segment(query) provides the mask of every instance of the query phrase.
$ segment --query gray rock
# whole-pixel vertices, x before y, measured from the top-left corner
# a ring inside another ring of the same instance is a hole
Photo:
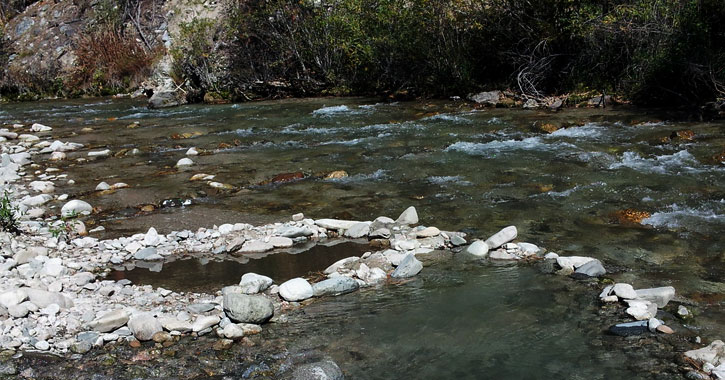
[[[418,215],[415,207],[411,206],[404,211],[403,211],[395,222],[398,224],[408,225],[417,224],[419,221]]]
[[[649,328],[650,332],[655,333],[657,328],[658,327],[664,324],[662,322],[656,318],[650,318],[648,321],[648,330]]]
[[[260,275],[253,273],[245,273],[242,277],[239,285],[242,293],[249,294],[255,294],[265,290],[273,284],[273,280],[266,276]]]
[[[292,380],[340,380],[344,379],[342,371],[337,364],[329,360],[328,360],[302,365],[295,370],[292,375]]]
[[[327,296],[335,296],[352,292],[359,288],[359,283],[354,279],[349,277],[341,276],[321,281],[314,284],[313,289],[314,296],[318,297]]]
[[[490,106],[496,106],[500,101],[502,95],[501,91],[495,90],[497,91],[491,91],[481,92],[477,94],[471,95],[469,97],[470,100],[476,103],[483,104]]]
[[[396,269],[392,274],[391,277],[396,278],[405,278],[412,277],[418,274],[423,268],[423,266],[421,262],[415,258],[414,254],[408,254],[400,263]]]
[[[515,226],[508,226],[503,229],[490,237],[486,241],[487,246],[488,244],[489,249],[495,249],[513,240],[517,237],[517,230]]]
[[[246,241],[242,246],[238,253],[260,253],[268,251],[274,249],[274,245],[270,243],[258,240],[254,240],[250,241]]]
[[[279,289],[279,293],[281,297],[288,301],[300,301],[312,297],[314,294],[312,287],[307,280],[298,277],[287,281],[280,285]]]
[[[460,246],[466,244],[467,242],[464,238],[458,235],[453,235],[450,239],[451,244],[454,246]]]
[[[61,210],[62,216],[67,217],[73,215],[82,215],[80,214],[86,215],[90,214],[93,210],[92,206],[88,203],[80,200],[71,200],[64,205]]]
[[[141,341],[150,341],[155,333],[163,331],[163,327],[157,318],[155,318],[152,314],[145,313],[141,314],[135,315],[128,322],[128,326],[135,338]]]
[[[192,325],[192,331],[199,332],[216,325],[220,322],[220,318],[217,316],[201,316],[196,319]]]
[[[720,340],[715,340],[709,345],[700,349],[687,351],[684,353],[686,357],[704,363],[709,363],[715,366],[725,363],[725,343]]]
[[[17,305],[28,299],[28,296],[24,289],[13,289],[15,290],[8,291],[0,294],[0,305],[1,305],[7,308],[14,305]]]
[[[17,368],[14,362],[10,360],[5,360],[7,361],[0,362],[0,376],[12,376],[17,374],[18,372]]]
[[[475,241],[470,245],[466,248],[466,252],[472,255],[479,257],[486,257],[488,253],[489,249],[488,245],[484,242],[479,240]]]
[[[577,268],[575,272],[576,273],[584,274],[591,277],[598,277],[607,273],[605,269],[599,260],[595,259],[590,261],[583,265]]]
[[[223,307],[226,314],[231,320],[236,322],[260,324],[269,320],[274,315],[274,306],[271,300],[263,296],[227,292],[223,297]]]
[[[27,316],[29,312],[28,308],[23,304],[18,304],[20,305],[13,305],[9,307],[7,309],[10,316],[14,318],[23,318]]]
[[[366,236],[370,233],[369,223],[361,222],[353,225],[346,231],[345,230],[344,236],[351,238],[360,238]]]
[[[345,230],[349,229],[354,225],[360,222],[356,221],[342,220],[332,219],[318,219],[320,220],[315,220],[315,224],[319,226],[327,229],[338,230]]]
[[[106,333],[115,330],[125,325],[129,320],[129,315],[126,311],[122,310],[116,310],[103,314],[101,317],[97,318],[88,324],[89,328],[96,331]]]
[[[71,277],[71,278],[73,282],[76,286],[83,286],[91,282],[95,279],[95,275],[93,273],[87,272],[81,272],[76,274]]]
[[[184,95],[181,91],[167,90],[163,90],[152,93],[153,94],[149,100],[148,107],[153,109],[173,107],[185,104],[187,103],[186,97]]]
[[[45,308],[51,304],[58,304],[62,309],[66,309],[72,307],[73,303],[71,299],[67,297],[60,293],[55,292],[51,292],[39,289],[24,288],[22,289],[27,293],[29,301],[41,308]]]
[[[222,331],[222,334],[225,338],[234,340],[241,339],[244,335],[244,330],[236,324],[232,323],[230,323],[224,327]]]
[[[89,332],[84,332],[80,333],[76,336],[76,340],[79,342],[87,342],[93,345],[98,339],[101,336],[100,333],[93,331],[87,331]]]
[[[633,299],[637,298],[637,294],[633,288],[630,284],[622,283],[618,283],[614,285],[613,290],[614,294],[621,298],[626,299]]]
[[[376,230],[372,231],[369,235],[370,238],[375,239],[380,239],[378,238],[386,239],[390,238],[391,234],[391,231],[387,228],[377,228]]]
[[[78,341],[73,343],[70,347],[70,348],[73,353],[80,354],[84,354],[88,352],[92,349],[93,345],[93,343],[85,341]]]
[[[313,235],[315,233],[311,229],[307,228],[291,226],[282,226],[275,231],[279,236],[290,238],[305,237]]]
[[[151,247],[147,247],[139,250],[134,254],[134,259],[139,260],[150,261],[154,261],[161,260],[164,258],[158,254],[156,248]]]
[[[184,333],[192,331],[193,327],[189,321],[182,321],[176,318],[164,317],[166,318],[159,318],[159,320],[165,330],[170,331],[177,331],[181,333]]]
[[[675,288],[670,286],[665,287],[654,288],[644,289],[640,289],[636,290],[636,298],[649,301],[657,304],[658,308],[662,308],[667,305],[668,302],[674,298],[675,294]]]
[[[196,304],[191,304],[187,306],[187,310],[193,314],[201,314],[215,309],[215,305],[211,303],[194,303]]]

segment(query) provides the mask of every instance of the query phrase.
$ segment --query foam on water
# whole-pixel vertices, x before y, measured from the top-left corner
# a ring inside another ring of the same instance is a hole
[[[215,133],[219,135],[234,134],[241,136],[248,136],[254,134],[254,131],[250,128],[243,128],[245,129],[239,128],[241,129],[237,129],[228,131],[222,131],[217,133]]]
[[[554,191],[549,191],[545,193],[541,194],[537,194],[533,196],[540,196],[545,195],[557,198],[560,197],[568,197],[574,193],[583,190],[591,189],[599,187],[603,187],[607,185],[605,182],[598,181],[600,182],[596,182],[586,185],[577,185],[573,188],[558,192]]]
[[[550,144],[544,143],[540,137],[530,137],[519,140],[496,140],[485,143],[465,142],[457,142],[451,145],[444,150],[445,152],[458,151],[466,153],[470,155],[479,155],[488,156],[495,153],[502,152],[506,152],[522,150],[529,151],[546,151],[565,148],[576,148],[576,146],[565,142],[558,142]]]
[[[643,220],[642,224],[650,225],[655,227],[674,228],[686,227],[691,224],[701,222],[725,224],[725,213],[721,210],[715,210],[719,207],[704,207],[695,208],[687,207],[676,204],[671,204],[666,211],[657,212],[653,213],[650,217]],[[718,203],[725,206],[725,200],[720,200]]]
[[[463,179],[465,178],[461,176],[432,176],[427,178],[427,181],[433,184],[442,185],[450,184],[465,185],[471,185],[472,183]]]
[[[468,119],[461,116],[443,113],[439,114],[424,118],[421,120],[430,121],[443,121],[457,123],[465,123],[467,124],[473,122]]]
[[[610,165],[608,169],[613,169],[628,168],[643,172],[658,173],[663,174],[670,173],[675,174],[683,171],[688,172],[698,172],[702,171],[701,165],[694,156],[686,150],[682,150],[673,154],[656,156],[649,158],[642,157],[638,153],[629,151],[624,153],[619,161]]]
[[[552,133],[547,136],[552,137],[557,137],[580,138],[588,138],[595,139],[602,136],[605,132],[606,128],[598,124],[594,123],[588,123],[582,126],[566,128],[559,129]]]
[[[352,110],[346,105],[341,105],[337,106],[333,106],[323,107],[312,112],[313,115],[318,116],[326,116],[349,112]]]

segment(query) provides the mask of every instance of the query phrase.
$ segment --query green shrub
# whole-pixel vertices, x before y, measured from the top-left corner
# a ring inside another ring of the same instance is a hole
[[[20,234],[20,231],[16,215],[17,215],[17,207],[13,206],[11,203],[9,195],[6,190],[3,195],[0,199],[0,230],[11,233],[16,234]]]

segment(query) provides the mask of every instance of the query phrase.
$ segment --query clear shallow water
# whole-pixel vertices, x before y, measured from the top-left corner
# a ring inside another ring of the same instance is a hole
[[[43,123],[54,127],[52,137],[87,144],[84,150],[69,154],[69,160],[58,164],[77,184],[57,186],[58,190],[82,198],[105,211],[93,218],[108,229],[107,236],[142,232],[152,225],[164,231],[232,222],[262,223],[282,220],[299,211],[312,218],[333,217],[368,220],[383,214],[394,217],[408,205],[416,205],[423,224],[463,231],[484,238],[507,225],[517,225],[520,238],[565,255],[588,255],[601,259],[617,281],[630,282],[636,287],[675,285],[679,294],[698,302],[700,334],[704,337],[721,337],[724,328],[725,270],[725,167],[709,159],[725,147],[725,122],[678,122],[638,110],[568,110],[558,113],[518,110],[472,110],[464,105],[438,102],[381,104],[363,99],[315,99],[214,106],[193,105],[167,110],[147,110],[140,101],[96,100],[3,105],[0,122]],[[136,147],[143,154],[78,162],[88,151],[108,148],[115,152]],[[619,224],[612,214],[630,208],[652,213],[642,224]],[[204,183],[187,181],[194,173],[216,174],[215,180],[235,186],[239,191],[217,191]],[[192,206],[165,208],[149,213],[139,211],[139,205],[160,203],[169,198],[193,199]],[[192,158],[196,164],[188,170],[175,170],[174,165],[191,146],[213,153]],[[102,195],[90,192],[99,181],[128,183],[133,187]],[[308,179],[275,185],[261,185],[280,173],[304,172]],[[685,128],[695,132],[695,140],[661,143],[660,139]],[[571,126],[548,135],[535,131],[534,125],[545,123]],[[347,170],[349,178],[322,180],[319,175],[335,170]],[[510,283],[513,291],[523,292],[526,284]],[[423,300],[433,301],[437,295],[423,291]],[[541,305],[535,304],[520,315],[530,314]],[[439,304],[430,310],[443,313]],[[186,132],[190,138],[175,139]],[[521,337],[532,333],[523,328]],[[560,306],[571,301],[559,299]]]

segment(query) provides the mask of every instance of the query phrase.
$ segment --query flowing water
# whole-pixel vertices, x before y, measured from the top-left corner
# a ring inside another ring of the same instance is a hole
[[[601,259],[615,280],[634,284],[635,288],[671,285],[696,306],[698,335],[721,338],[725,325],[725,168],[710,157],[725,150],[725,122],[670,122],[667,116],[635,109],[577,109],[558,112],[496,109],[476,110],[455,102],[378,103],[364,99],[312,99],[211,106],[193,105],[165,110],[149,110],[136,100],[107,100],[3,104],[0,123],[42,123],[54,127],[53,138],[87,145],[57,166],[77,182],[72,185],[57,185],[58,191],[86,200],[102,210],[93,220],[106,228],[105,236],[138,233],[153,225],[162,232],[231,222],[264,223],[282,220],[299,211],[312,218],[334,217],[367,220],[383,215],[394,217],[408,206],[415,205],[423,223],[484,238],[507,225],[517,225],[520,238],[564,255],[585,255]],[[321,302],[319,307],[349,311],[352,316],[334,316],[290,334],[301,344],[354,342],[370,349],[370,361],[337,356],[340,365],[358,378],[385,378],[385,371],[411,371],[415,378],[439,378],[446,373],[468,379],[485,370],[491,377],[516,378],[560,377],[566,361],[591,361],[571,378],[589,378],[594,373],[625,376],[601,357],[615,354],[589,343],[601,329],[577,322],[596,312],[594,297],[573,313],[566,308],[574,294],[557,296],[558,281],[520,267],[490,267],[438,276],[426,276],[412,284]],[[138,147],[141,154],[86,160],[88,151],[107,148],[116,153]],[[191,158],[196,164],[182,171],[173,167],[190,146],[211,153]],[[188,178],[197,173],[213,174],[216,181],[234,186],[234,190],[219,190]],[[128,183],[132,187],[102,194],[91,192],[100,181]],[[650,214],[640,223],[628,223],[616,214],[628,208]],[[281,183],[269,182],[281,173],[299,173],[306,178]],[[695,139],[661,140],[680,130],[693,130]],[[534,126],[546,123],[568,127],[549,134],[536,131]],[[324,179],[325,172],[346,170],[346,178]],[[141,211],[142,205],[156,205],[154,211]],[[545,336],[532,344],[525,338]]]

